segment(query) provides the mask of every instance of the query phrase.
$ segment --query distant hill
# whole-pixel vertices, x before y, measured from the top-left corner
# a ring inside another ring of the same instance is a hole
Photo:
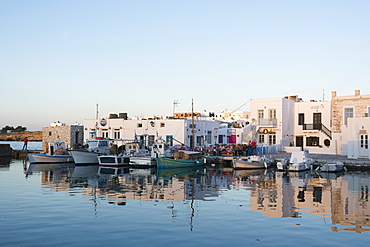
[[[27,137],[29,141],[42,141],[42,131],[37,131],[33,132],[29,131],[24,131],[26,132],[18,132],[4,133],[0,133],[0,141],[23,141],[24,138]]]

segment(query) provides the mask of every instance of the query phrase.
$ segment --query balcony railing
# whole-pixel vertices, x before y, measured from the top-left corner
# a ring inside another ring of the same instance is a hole
[[[332,138],[331,135],[331,131],[324,125],[320,123],[321,124],[303,124],[303,130],[317,130],[322,132],[327,135],[330,139]]]
[[[276,127],[277,125],[277,119],[259,119],[259,126],[263,126]]]

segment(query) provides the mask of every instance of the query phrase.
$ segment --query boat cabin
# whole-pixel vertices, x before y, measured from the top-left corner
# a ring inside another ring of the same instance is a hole
[[[177,151],[179,152],[174,153],[174,159],[192,160],[197,160],[202,159],[202,153],[198,152],[182,150]]]

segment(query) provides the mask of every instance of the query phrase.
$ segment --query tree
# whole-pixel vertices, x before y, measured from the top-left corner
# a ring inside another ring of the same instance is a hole
[[[1,132],[4,133],[5,133],[9,130],[13,131],[14,129],[15,128],[10,126],[6,126],[2,128]]]
[[[26,127],[18,126],[14,129],[14,132],[22,132],[26,130],[27,128]]]
[[[10,130],[12,132],[23,132],[27,130],[27,128],[26,127],[18,126],[15,128],[12,126],[6,126],[2,128],[1,131],[2,133],[6,133]]]

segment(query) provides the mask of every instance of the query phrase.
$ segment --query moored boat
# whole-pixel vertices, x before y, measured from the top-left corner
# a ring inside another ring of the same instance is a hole
[[[312,169],[313,161],[310,157],[309,159],[307,151],[295,151],[291,153],[291,156],[289,160],[288,158],[283,161],[277,162],[277,169],[280,171],[303,171]]]
[[[344,169],[344,164],[340,161],[331,161],[326,163],[322,165],[321,165],[316,168],[317,171],[326,172],[336,172],[343,171]]]
[[[34,163],[70,163],[74,162],[73,157],[69,154],[68,153],[63,142],[51,142],[53,143],[49,143],[48,149],[48,153],[30,153],[28,154],[28,158],[31,164]]]
[[[102,156],[98,156],[98,162],[100,166],[114,167],[127,166],[130,164],[130,156],[126,155],[125,156],[121,155],[100,155]]]
[[[233,168],[236,169],[262,169],[267,168],[271,165],[272,161],[272,160],[262,156],[252,155],[254,156],[250,156],[243,158],[234,158],[233,161]]]
[[[88,148],[87,149],[79,150],[69,150],[70,156],[71,154],[73,158],[76,165],[93,164],[97,164],[99,163],[98,158],[99,155],[106,155],[110,153],[110,150],[109,139],[97,138],[96,139],[87,141]]]
[[[189,167],[193,167],[200,166],[205,164],[205,158],[202,157],[202,153],[200,152],[191,151],[179,150],[178,152],[174,153],[174,157],[172,158],[162,157],[156,158],[157,167],[160,168],[174,168]]]

